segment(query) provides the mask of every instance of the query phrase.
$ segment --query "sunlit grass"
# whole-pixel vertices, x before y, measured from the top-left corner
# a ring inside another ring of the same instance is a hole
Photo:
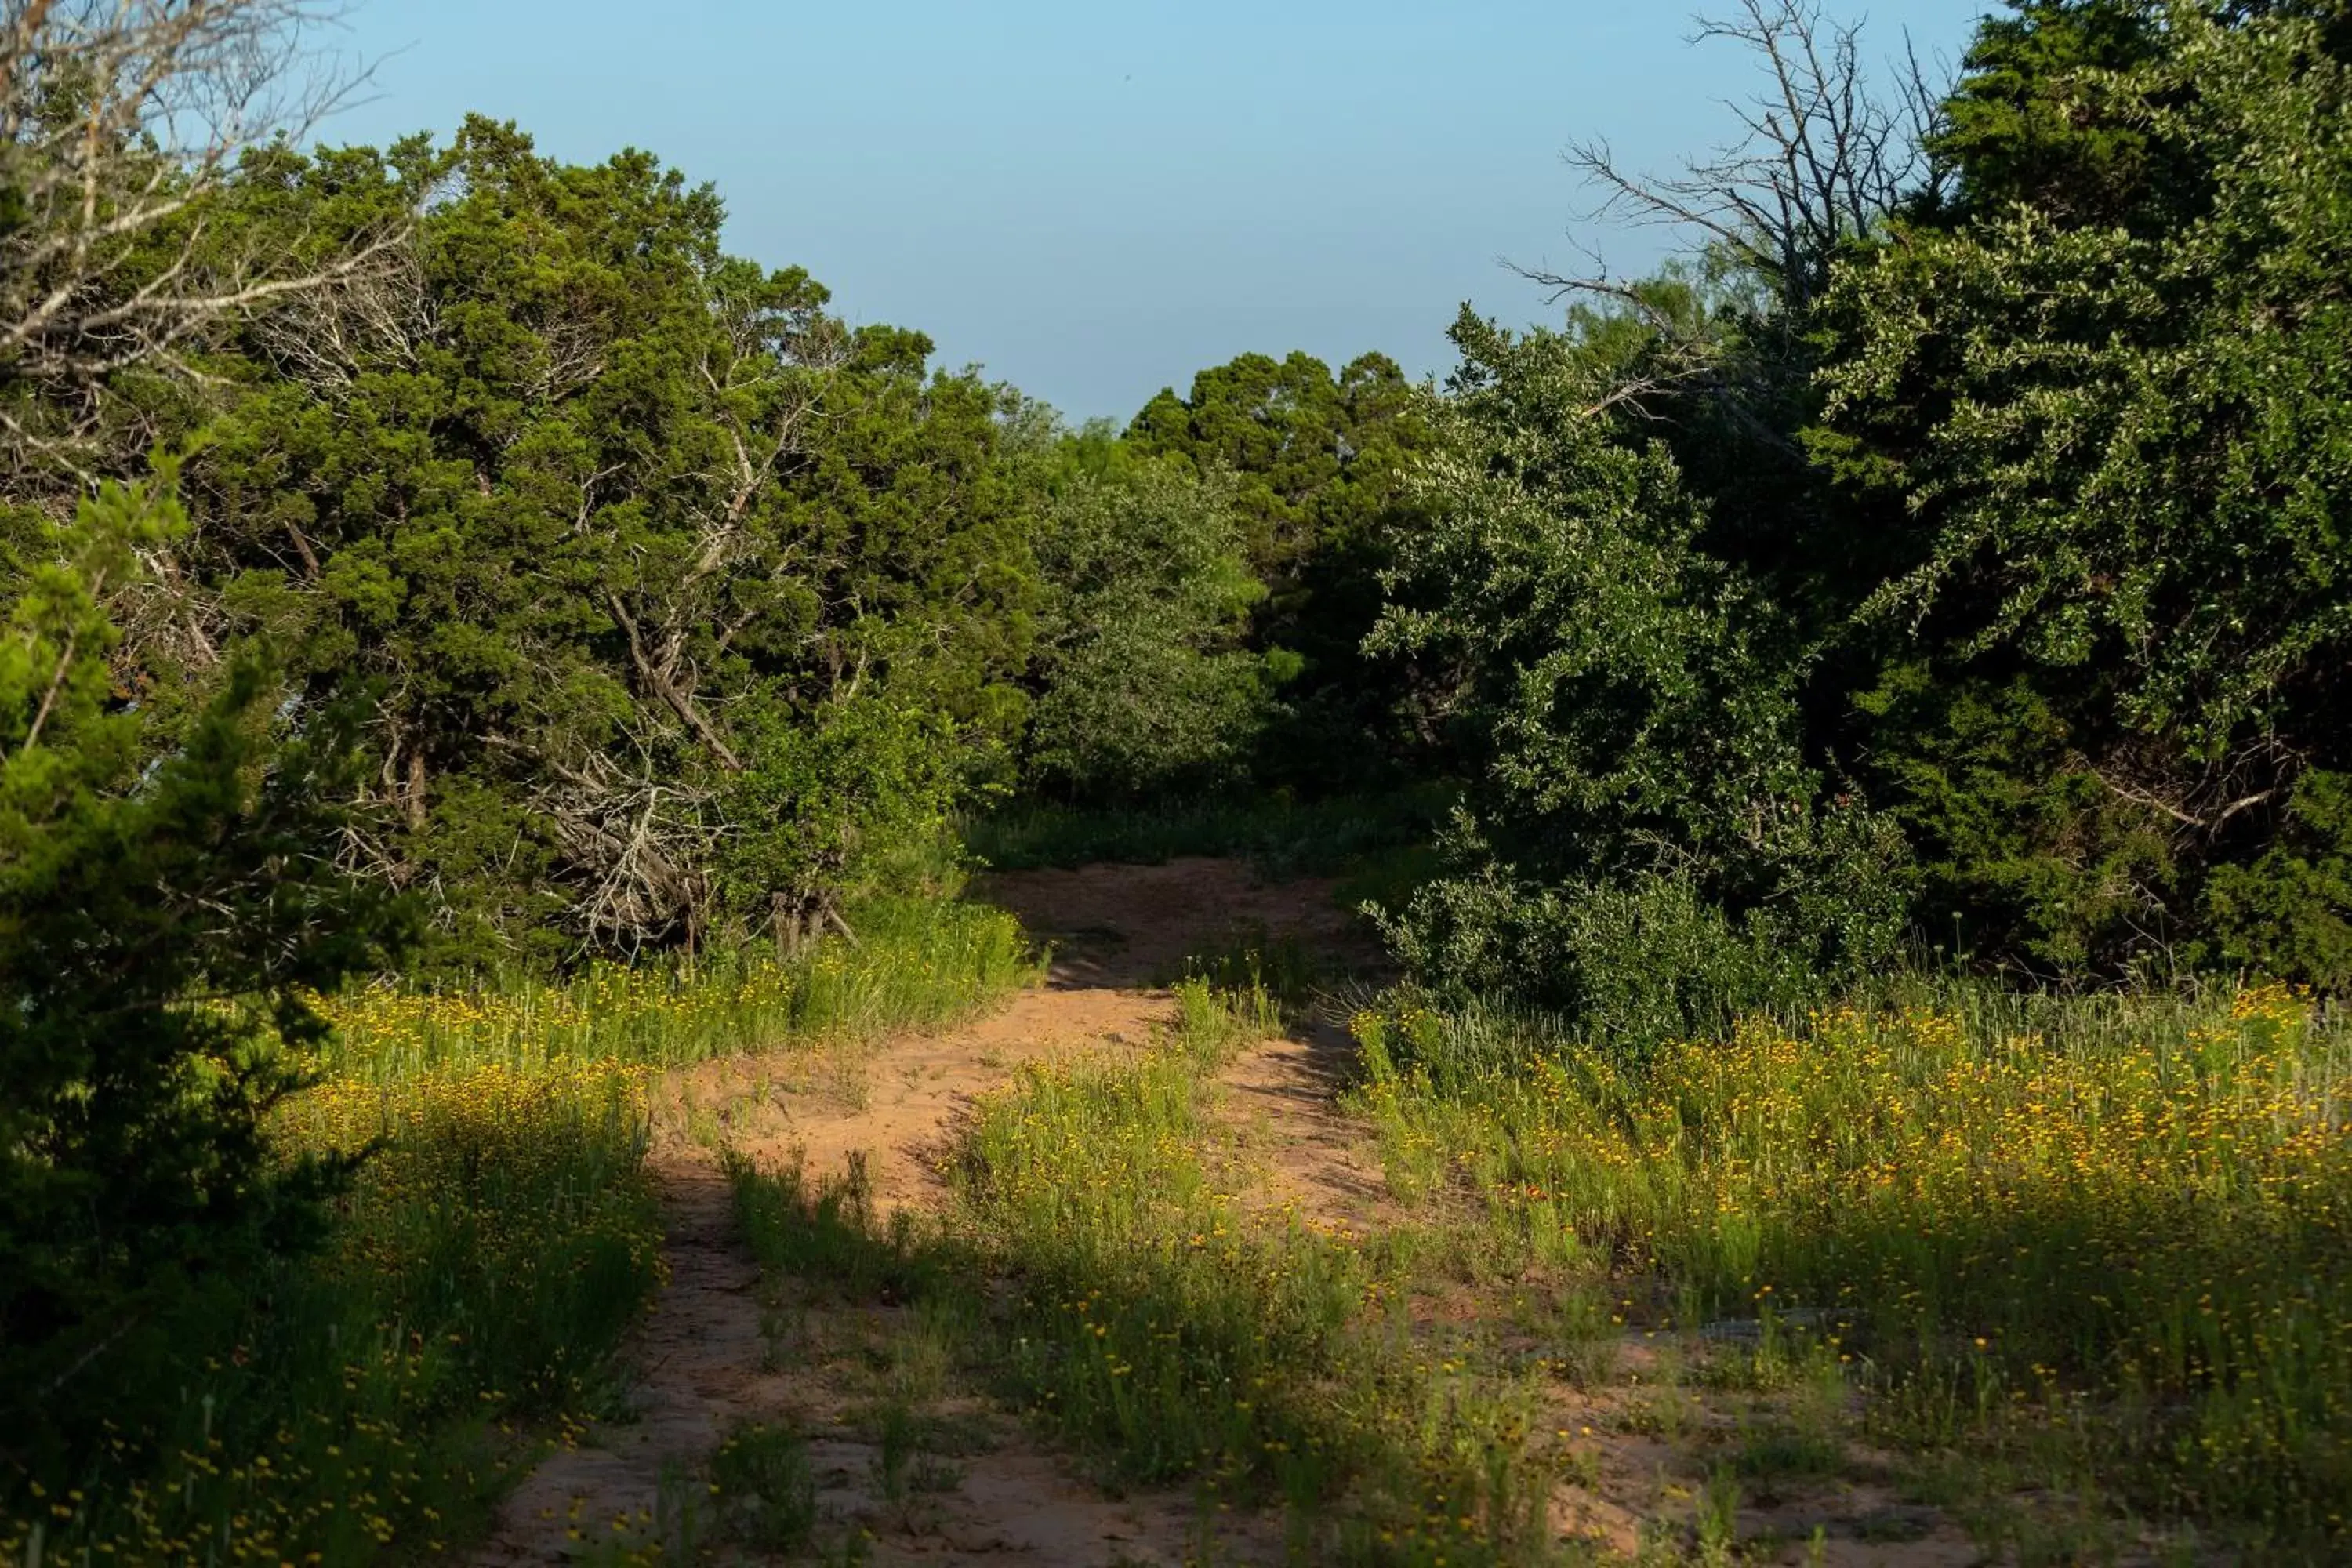
[[[341,1075],[383,1080],[447,1066],[495,1064],[527,1071],[571,1060],[604,1059],[671,1067],[748,1050],[869,1037],[898,1029],[934,1026],[970,1013],[1035,977],[1037,964],[1015,920],[1002,911],[947,899],[909,899],[881,901],[858,911],[856,942],[831,938],[788,962],[742,952],[630,966],[605,963],[562,982],[520,981],[471,990],[438,991],[395,984],[381,984],[317,1002],[338,1031],[329,1063]]]
[[[1999,1450],[2072,1426],[2089,1466],[2147,1506],[2196,1518],[2249,1518],[2286,1531],[2341,1533],[2352,1489],[2352,1029],[2284,988],[2267,986],[2202,1004],[2158,997],[2038,1002],[1969,992],[1910,1008],[1844,1008],[1630,1059],[1503,1016],[1402,1005],[1357,1018],[1370,1077],[1360,1100],[1381,1127],[1393,1185],[1475,1194],[1494,1230],[1528,1258],[1647,1276],[1664,1311],[1699,1314],[1822,1313],[1857,1373],[1879,1389],[1889,1436],[1932,1445],[1966,1442]]]
[[[1035,977],[1037,964],[1010,916],[947,900],[908,899],[860,910],[856,943],[835,937],[787,963],[759,958],[598,970],[569,982],[436,993],[390,984],[316,1000],[336,1033],[314,1063],[321,1080],[281,1107],[270,1131],[286,1162],[362,1157],[333,1202],[323,1246],[297,1260],[258,1258],[247,1276],[216,1281],[133,1336],[83,1395],[97,1408],[98,1458],[0,1489],[0,1562],[351,1563],[457,1552],[541,1443],[573,1440],[595,1417],[620,1408],[614,1352],[658,1283],[661,1218],[646,1159],[661,1069],[716,1056],[856,1039],[963,1016]]]

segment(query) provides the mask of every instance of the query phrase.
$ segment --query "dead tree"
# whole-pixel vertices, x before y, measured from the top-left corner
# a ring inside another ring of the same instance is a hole
[[[1931,152],[1945,95],[1908,43],[1882,89],[1864,57],[1862,23],[1832,20],[1811,0],[1740,0],[1732,16],[1700,18],[1692,42],[1728,41],[1747,49],[1764,81],[1750,98],[1725,104],[1741,126],[1738,139],[1664,175],[1629,171],[1601,137],[1571,143],[1562,158],[1599,196],[1579,219],[1676,229],[1762,281],[1781,308],[1801,312],[1821,295],[1840,247],[1870,232],[1907,200],[1938,190],[1948,176]],[[1679,331],[1631,284],[1597,264],[1588,275],[1517,268],[1561,298],[1591,296],[1630,310],[1659,329]]]
[[[0,451],[20,479],[35,468],[86,482],[103,457],[93,448],[113,383],[134,370],[197,380],[190,355],[213,330],[372,272],[399,243],[397,235],[376,236],[320,263],[297,261],[283,245],[241,250],[208,231],[206,205],[247,150],[281,134],[299,138],[342,99],[360,74],[322,68],[310,36],[333,15],[316,0],[0,0]]]

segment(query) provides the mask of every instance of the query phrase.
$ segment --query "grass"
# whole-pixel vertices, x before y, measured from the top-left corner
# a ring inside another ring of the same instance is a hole
[[[526,1072],[576,1060],[608,1060],[672,1068],[757,1047],[871,1037],[901,1029],[929,1026],[971,1012],[1034,978],[1036,965],[1016,921],[999,910],[936,896],[878,900],[856,912],[856,942],[831,939],[784,963],[760,954],[719,952],[695,963],[599,965],[563,982],[523,981],[454,994],[390,983],[319,1002],[339,1032],[325,1066],[338,1075],[386,1082],[448,1066],[497,1065]]]
[[[980,1382],[1113,1485],[1193,1489],[1204,1520],[1268,1510],[1302,1560],[1392,1564],[1585,1561],[1546,1510],[1562,1488],[1605,1492],[1604,1444],[1640,1438],[1677,1456],[1649,1499],[1641,1561],[1748,1562],[1774,1507],[1839,1485],[1865,1449],[2001,1559],[2054,1563],[2153,1547],[2184,1561],[2340,1559],[2352,1489],[2352,1022],[2276,986],[2215,994],[2048,998],[1932,985],[1637,1053],[1580,1039],[1545,1018],[1391,994],[1357,1015],[1359,1111],[1406,1216],[1370,1235],[1325,1231],[1249,1194],[1213,1085],[1221,1066],[1306,1005],[1318,982],[1313,956],[1243,934],[1187,967],[1170,1028],[1148,1047],[1029,1068],[973,1108],[940,1216],[877,1220],[860,1176],[812,1184],[799,1170],[732,1168],[743,1232],[779,1289],[778,1321],[818,1300],[889,1326],[857,1370],[877,1497],[904,1513],[953,1479],[971,1437],[940,1412],[945,1390]],[[0,1558],[345,1562],[457,1549],[541,1441],[567,1440],[616,1403],[612,1350],[654,1283],[657,1212],[646,1170],[646,1099],[662,1068],[725,1051],[939,1021],[1034,973],[1002,916],[908,907],[861,918],[862,942],[772,964],[588,976],[572,986],[429,999],[389,990],[330,1002],[341,1031],[326,1084],[289,1107],[280,1130],[289,1152],[375,1143],[320,1254],[184,1308],[88,1464],[12,1498]],[[740,1545],[829,1552],[799,1433],[747,1426],[678,1490]],[[1890,1507],[1848,1531],[1916,1536],[1933,1516]]]
[[[1634,1280],[1654,1321],[1729,1319],[1808,1324],[1871,1394],[1874,1436],[1905,1449],[1964,1452],[2032,1484],[2104,1488],[2147,1515],[2233,1523],[2278,1549],[2346,1538],[2352,1454],[2352,1026],[2278,986],[2202,1001],[2175,997],[2032,999],[1961,988],[1900,1007],[1845,1008],[1630,1059],[1505,1015],[1400,1005],[1357,1018],[1370,1078],[1359,1103],[1379,1127],[1394,1186],[1475,1198],[1496,1255]]]
[[[1278,1023],[1277,1002],[1262,983],[1223,991],[1196,977],[1177,985],[1177,1024],[1153,1047],[1119,1057],[1032,1068],[979,1105],[955,1171],[956,1205],[935,1226],[877,1225],[854,1178],[811,1187],[800,1171],[735,1167],[739,1212],[753,1247],[774,1277],[855,1301],[913,1304],[955,1334],[965,1363],[1098,1474],[1121,1485],[1192,1486],[1214,1501],[1281,1507],[1297,1549],[1312,1558],[1400,1563],[1514,1561],[1541,1535],[1543,1490],[1532,1478],[1551,1458],[1523,1378],[1513,1390],[1418,1340],[1406,1324],[1402,1282],[1417,1264],[1410,1247],[1392,1251],[1254,1214],[1214,1186],[1201,1155],[1213,1069]],[[1010,1282],[992,1297],[978,1281]]]
[[[656,1279],[657,1211],[646,1171],[643,1073],[594,1064],[531,1079],[496,1068],[443,1073],[389,1087],[331,1082],[292,1105],[279,1131],[289,1150],[342,1151],[382,1142],[347,1190],[324,1249],[178,1302],[144,1352],[104,1370],[110,1382],[86,1391],[101,1434],[67,1474],[30,1481],[0,1526],[0,1553],[25,1562],[359,1563],[393,1548],[419,1555],[444,1552],[483,1527],[493,1501],[530,1454],[520,1426],[541,1419],[565,1426],[612,1405],[610,1353]]]
[[[2352,1026],[2277,986],[2212,996],[2028,998],[1954,984],[1632,1055],[1580,1042],[1541,1018],[1391,997],[1355,1018],[1363,1073],[1352,1099],[1415,1215],[1371,1236],[1328,1235],[1220,1188],[1213,1071],[1280,1017],[1280,974],[1247,973],[1247,943],[1194,964],[1170,1034],[1148,1050],[1031,1068],[978,1106],[955,1169],[956,1204],[935,1226],[877,1226],[851,1190],[738,1168],[739,1202],[771,1268],[866,1300],[934,1304],[964,1363],[1086,1465],[1118,1485],[1188,1486],[1239,1509],[1272,1507],[1305,1559],[1352,1563],[1549,1563],[1591,1556],[1545,1516],[1555,1489],[1609,1486],[1594,1444],[1639,1437],[1677,1456],[1651,1498],[1641,1561],[1743,1562],[1769,1550],[1825,1551],[1811,1521],[1866,1454],[2001,1559],[2055,1563],[2154,1551],[2170,1560],[2336,1561],[2352,1465]],[[1883,1507],[1840,1528],[1859,1539],[1914,1539],[1933,1528],[1935,1510]]]
[[[691,966],[600,970],[570,982],[441,994],[388,985],[318,1001],[337,1033],[318,1064],[322,1081],[284,1107],[272,1131],[285,1158],[368,1152],[331,1214],[322,1246],[185,1296],[92,1372],[70,1457],[0,1482],[0,1562],[351,1563],[454,1553],[485,1529],[497,1499],[547,1442],[570,1442],[622,1407],[614,1350],[658,1282],[659,1207],[647,1165],[651,1105],[660,1069],[735,1051],[853,1040],[961,1016],[1034,976],[1035,964],[1009,916],[949,900],[908,899],[860,910],[856,944],[835,938],[789,964],[729,958]],[[789,1536],[797,1498],[779,1495],[763,1527]]]

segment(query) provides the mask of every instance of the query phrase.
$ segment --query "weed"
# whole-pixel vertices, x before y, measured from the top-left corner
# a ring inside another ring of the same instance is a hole
[[[633,966],[604,964],[560,984],[524,980],[457,994],[382,984],[315,1003],[339,1031],[323,1065],[341,1077],[388,1082],[436,1068],[494,1064],[526,1072],[567,1060],[603,1059],[671,1067],[752,1048],[859,1042],[893,1030],[933,1026],[964,1015],[1034,979],[1039,970],[1014,920],[999,910],[943,899],[896,899],[872,902],[856,913],[857,942],[831,938],[782,963],[752,950],[708,953],[695,960]],[[835,1052],[832,1066],[845,1092],[858,1092],[863,1076],[856,1054]]]
[[[787,1428],[765,1424],[738,1427],[726,1437],[710,1462],[711,1481],[731,1532],[745,1544],[762,1552],[793,1555],[809,1550],[818,1521],[817,1485],[804,1438]]]
[[[908,1473],[916,1453],[915,1422],[911,1412],[903,1402],[891,1401],[881,1410],[873,1464],[874,1479],[877,1491],[886,1501],[895,1504],[904,1503],[909,1492]]]
[[[1790,1387],[1840,1366],[1873,1394],[1873,1430],[1898,1447],[2015,1449],[2073,1485],[2101,1476],[2133,1505],[2179,1517],[2245,1520],[2296,1536],[2346,1534],[2352,1457],[2352,1027],[2277,986],[2221,997],[2019,998],[1961,986],[1869,1008],[1853,1005],[1635,1056],[1575,1039],[1544,1018],[1475,1007],[1447,1013],[1405,996],[1357,1020],[1369,1072],[1357,1101],[1378,1123],[1391,1180],[1410,1189],[1454,1183],[1481,1195],[1491,1236],[1530,1266],[1563,1257],[1601,1261],[1680,1301],[1675,1315],[1720,1331],[1713,1380],[1759,1390]],[[1675,1430],[1671,1402],[1655,1402],[1637,1417],[1657,1431]]]
[[[1738,1513],[1741,1494],[1737,1477],[1727,1468],[1719,1468],[1711,1473],[1698,1500],[1696,1562],[1703,1568],[1727,1568],[1736,1559],[1738,1548]]]

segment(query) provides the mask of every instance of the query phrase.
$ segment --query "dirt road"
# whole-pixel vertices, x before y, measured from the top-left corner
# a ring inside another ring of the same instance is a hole
[[[933,1403],[964,1420],[953,1479],[909,1504],[877,1495],[880,1445],[857,1423],[857,1381],[841,1371],[895,1355],[909,1327],[885,1313],[821,1314],[792,1325],[785,1354],[762,1310],[758,1269],[735,1237],[730,1189],[712,1145],[719,1142],[761,1163],[803,1160],[812,1179],[844,1173],[857,1160],[877,1211],[922,1210],[946,1198],[939,1167],[975,1096],[1003,1082],[1026,1061],[1143,1045],[1171,1014],[1164,983],[1189,955],[1241,930],[1331,948],[1358,941],[1324,882],[1261,885],[1238,863],[1190,859],[1160,867],[1103,867],[997,877],[982,889],[1056,951],[1047,984],[964,1027],[813,1058],[804,1052],[712,1062],[672,1077],[657,1115],[656,1163],[668,1215],[667,1288],[632,1345],[629,1417],[599,1425],[541,1463],[502,1507],[494,1538],[475,1560],[488,1568],[642,1557],[666,1541],[674,1555],[712,1526],[705,1468],[726,1434],[751,1423],[781,1422],[810,1434],[819,1514],[835,1534],[862,1533],[870,1562],[1171,1565],[1194,1553],[1205,1526],[1192,1495],[1108,1497],[980,1401],[935,1388]],[[1274,1042],[1235,1068],[1268,1144],[1339,1143],[1320,1085],[1328,1067],[1314,1047]],[[1356,1211],[1353,1172],[1328,1194],[1303,1179],[1299,1188],[1336,1214]],[[1223,1523],[1223,1552],[1244,1551],[1250,1527]]]

